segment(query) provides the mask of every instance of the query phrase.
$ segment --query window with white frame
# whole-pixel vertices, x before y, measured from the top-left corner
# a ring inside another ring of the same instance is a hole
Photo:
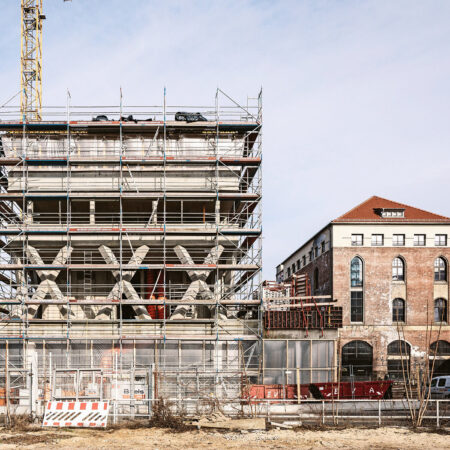
[[[392,241],[394,246],[404,246],[405,244],[405,235],[403,234],[394,234],[393,237],[393,241]]]
[[[381,214],[383,218],[404,218],[404,209],[386,209],[382,210]]]
[[[382,234],[372,234],[372,240],[371,245],[374,246],[383,246],[384,242],[384,235]]]
[[[446,246],[447,244],[447,234],[436,234],[435,237],[435,246]]]
[[[399,257],[397,257],[393,259],[392,268],[392,280],[395,281],[403,281],[405,280],[405,276],[404,263],[403,259]]]
[[[351,262],[350,269],[351,288],[359,287],[363,287],[363,263],[360,257],[354,257]]]
[[[351,245],[354,246],[362,246],[363,244],[363,234],[352,234],[351,237]]]
[[[414,246],[425,246],[426,239],[426,235],[424,234],[415,234],[414,237]]]
[[[435,259],[434,266],[434,280],[437,281],[446,281],[447,279],[447,266],[446,261],[441,257],[439,257]]]

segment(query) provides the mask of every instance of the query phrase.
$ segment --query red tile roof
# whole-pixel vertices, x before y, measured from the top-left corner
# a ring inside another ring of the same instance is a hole
[[[332,223],[373,222],[427,222],[450,223],[450,218],[432,213],[403,204],[375,196],[374,196],[360,204],[343,215],[332,221]],[[399,218],[397,217],[381,217],[379,210],[383,209],[404,209],[404,217]]]

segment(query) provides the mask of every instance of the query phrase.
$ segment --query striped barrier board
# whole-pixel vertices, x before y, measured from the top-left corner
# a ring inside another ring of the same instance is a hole
[[[51,401],[47,403],[42,427],[106,427],[108,418],[109,402],[64,401],[66,402]]]

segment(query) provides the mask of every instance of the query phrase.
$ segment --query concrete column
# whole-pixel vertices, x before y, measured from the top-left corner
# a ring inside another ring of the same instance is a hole
[[[36,348],[35,343],[28,342],[25,348],[26,354],[25,362],[26,360],[27,368],[30,370],[29,375],[29,381],[28,386],[29,392],[30,408],[32,413],[36,415],[39,403],[38,398],[38,356]]]
[[[89,211],[90,225],[95,224],[95,200],[90,200],[89,205]]]
[[[220,200],[216,200],[215,205],[215,221],[216,225],[220,225]]]
[[[156,201],[152,201],[152,223],[156,225],[158,221],[157,214],[158,200],[154,200]]]
[[[33,202],[32,200],[27,200],[26,205],[26,215],[25,222],[28,224],[32,224],[33,222],[34,203]]]

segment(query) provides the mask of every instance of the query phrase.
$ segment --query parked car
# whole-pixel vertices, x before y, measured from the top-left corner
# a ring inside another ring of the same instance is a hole
[[[178,121],[185,121],[189,123],[193,122],[202,121],[207,121],[207,120],[202,114],[198,112],[194,113],[190,112],[177,112],[175,115],[175,120]]]
[[[436,377],[432,379],[430,384],[431,398],[438,399],[450,399],[450,375],[445,375],[447,376],[442,376]]]

